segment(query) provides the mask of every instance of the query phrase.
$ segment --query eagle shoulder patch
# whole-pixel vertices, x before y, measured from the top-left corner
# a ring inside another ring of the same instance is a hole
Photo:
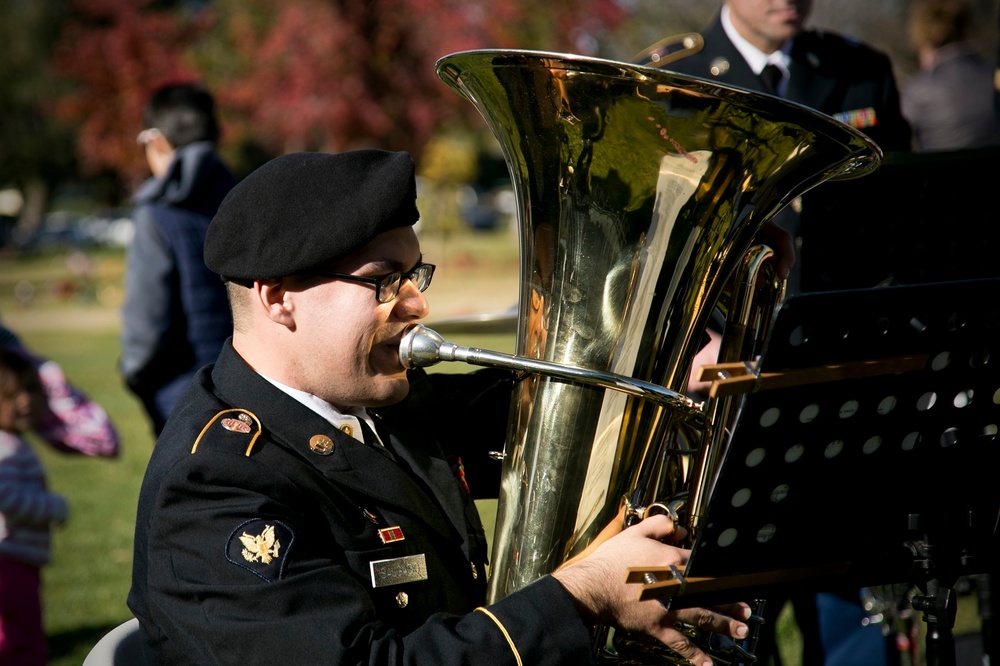
[[[294,532],[280,520],[251,519],[238,526],[229,537],[226,549],[226,557],[228,561],[249,571],[269,582],[281,579],[284,574],[288,553],[294,541]]]

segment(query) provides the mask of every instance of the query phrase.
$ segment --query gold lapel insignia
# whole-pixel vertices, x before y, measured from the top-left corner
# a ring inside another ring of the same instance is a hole
[[[394,526],[390,527],[382,528],[378,530],[379,536],[383,544],[388,544],[394,542],[405,540],[402,530],[399,526]]]
[[[240,413],[237,418],[224,418],[221,422],[223,427],[227,430],[244,434],[251,432],[251,425],[252,421],[248,415],[244,413]]]
[[[266,525],[261,535],[251,535],[245,532],[239,537],[243,545],[242,555],[247,562],[260,562],[264,564],[270,564],[271,560],[279,556],[280,542],[276,539],[273,525]]]
[[[326,456],[332,454],[335,448],[335,445],[332,439],[326,435],[318,434],[311,437],[309,441],[309,448],[315,453]]]
[[[365,508],[361,507],[360,509],[363,515],[371,522],[376,525],[378,524],[378,517],[371,511]]]
[[[710,63],[709,70],[712,75],[718,77],[726,74],[730,68],[730,63],[726,58],[720,57],[715,59]]]

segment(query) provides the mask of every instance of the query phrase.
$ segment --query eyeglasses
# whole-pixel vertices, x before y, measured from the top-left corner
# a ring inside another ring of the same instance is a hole
[[[333,272],[311,271],[310,274],[317,276],[335,278],[374,285],[376,298],[379,303],[386,303],[395,299],[404,280],[411,280],[420,292],[424,292],[430,285],[436,265],[425,263],[419,263],[411,270],[405,273],[401,272],[395,272],[377,277],[365,277]]]

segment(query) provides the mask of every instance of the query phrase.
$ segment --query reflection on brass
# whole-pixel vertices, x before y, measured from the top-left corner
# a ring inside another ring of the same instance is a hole
[[[649,67],[557,53],[487,50],[452,54],[437,62],[437,76],[480,110],[505,155],[515,194],[521,257],[516,352],[502,363],[519,371],[505,451],[488,595],[492,602],[550,572],[588,546],[618,514],[623,498],[635,517],[655,503],[673,508],[693,539],[740,403],[730,397],[700,403],[683,395],[711,313],[717,307],[728,316],[720,363],[755,357],[784,290],[771,265],[772,251],[755,240],[764,224],[793,199],[823,181],[865,175],[879,166],[880,150],[860,132],[795,103]],[[628,632],[595,626],[599,656],[634,663],[686,663]],[[486,365],[501,355],[472,349]],[[442,340],[437,350],[457,348]]]

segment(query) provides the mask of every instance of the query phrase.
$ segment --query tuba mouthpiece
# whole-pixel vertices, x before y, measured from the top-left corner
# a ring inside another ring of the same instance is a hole
[[[411,369],[432,366],[443,360],[440,353],[441,347],[445,342],[444,338],[435,331],[417,323],[406,332],[401,340],[399,348],[399,356],[401,364],[407,369]]]

